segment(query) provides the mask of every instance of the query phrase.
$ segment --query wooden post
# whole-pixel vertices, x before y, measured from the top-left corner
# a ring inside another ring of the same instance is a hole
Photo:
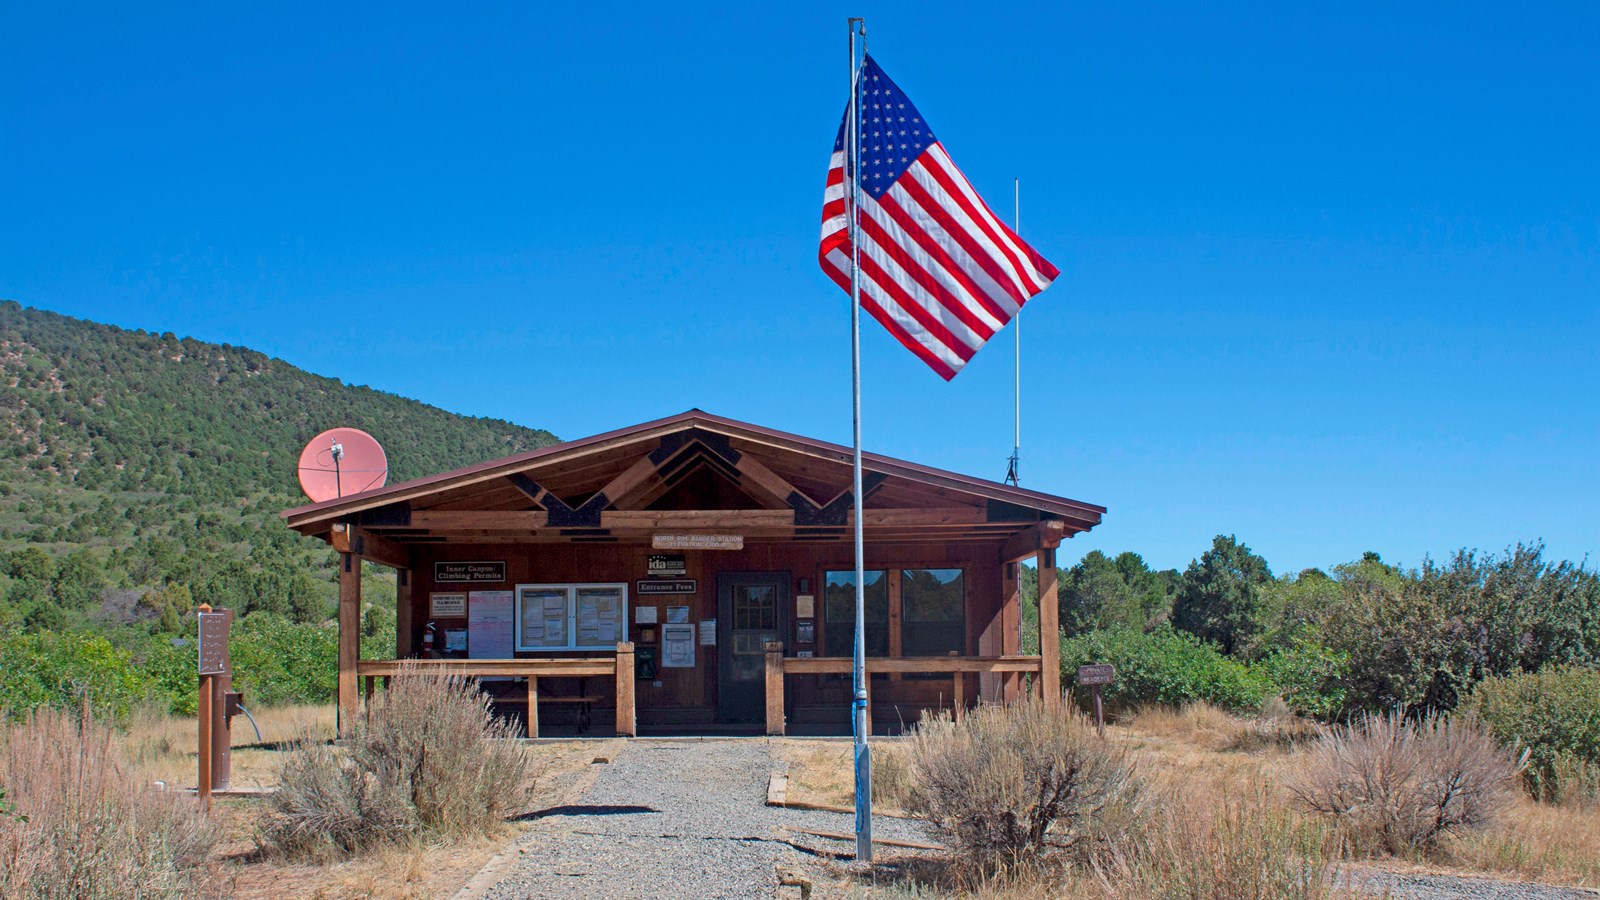
[[[616,671],[616,720],[615,731],[620,736],[636,737],[634,665],[634,645],[630,642],[617,644]]]
[[[1047,707],[1059,707],[1062,698],[1060,659],[1059,598],[1055,548],[1041,548],[1036,555],[1039,608],[1040,652],[1042,668],[1041,679],[1041,694]]]
[[[214,700],[213,676],[202,674],[198,680],[198,795],[205,809],[209,812],[212,806],[213,710]]]
[[[953,676],[953,717],[955,722],[959,723],[963,721],[965,713],[965,674],[957,671]]]
[[[767,735],[780,736],[785,734],[783,649],[784,645],[780,642],[766,642],[765,647],[765,683],[766,731]]]
[[[539,737],[538,708],[538,676],[528,675],[527,680],[527,737],[531,739]]]
[[[396,659],[404,659],[412,656],[414,643],[413,634],[414,625],[412,600],[411,573],[409,569],[396,569]]]
[[[1093,704],[1098,735],[1104,741],[1103,707],[1102,709],[1101,684],[1092,684]]]
[[[1014,562],[1003,566],[1002,585],[1004,592],[1000,614],[1001,655],[1022,654],[1022,607],[1020,563]],[[1019,700],[1026,688],[1023,673],[1013,673],[1003,681],[1003,702],[1009,703]]]
[[[359,709],[357,670],[359,655],[361,590],[361,566],[359,557],[351,553],[340,553],[338,624],[338,731],[341,738],[351,734]]]
[[[228,791],[231,787],[231,736],[226,713],[226,696],[231,690],[231,674],[209,675],[211,699],[211,755],[210,764],[212,772],[210,787],[212,791]]]
[[[370,709],[375,694],[376,682],[376,676],[365,676],[364,685],[364,705],[366,709]]]

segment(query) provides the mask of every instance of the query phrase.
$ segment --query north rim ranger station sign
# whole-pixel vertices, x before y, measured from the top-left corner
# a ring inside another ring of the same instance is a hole
[[[339,709],[346,729],[360,702],[361,686],[417,666],[501,678],[488,685],[538,733],[542,709],[565,722],[579,702],[624,735],[657,729],[784,733],[791,724],[848,731],[853,598],[851,448],[696,411],[286,511],[288,527],[327,541],[339,552]],[[1038,565],[1041,629],[1050,634],[1059,626],[1055,558],[1058,543],[1101,523],[1104,507],[868,453],[864,455],[863,498],[871,716],[881,729],[916,720],[924,709],[1017,699],[1028,675],[1046,698],[1060,698],[1059,647],[1047,640],[1038,655],[1021,654],[1019,561]],[[361,561],[397,569],[395,658],[360,660]],[[429,618],[435,592],[468,594],[464,618]],[[669,575],[686,593],[657,597],[639,586],[679,568],[650,558],[679,555],[683,570]],[[484,591],[484,609],[500,609],[497,591],[509,594],[512,616],[491,621],[474,620],[474,595]],[[668,625],[689,625],[714,641],[664,644]],[[419,659],[424,632],[466,637],[436,644],[432,659]],[[644,667],[634,657],[645,648],[659,662],[670,648],[675,666]]]

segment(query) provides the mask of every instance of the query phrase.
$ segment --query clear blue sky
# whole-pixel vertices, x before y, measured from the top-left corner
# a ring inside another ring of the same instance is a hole
[[[996,208],[1008,208],[1012,177],[1023,180],[1023,233],[1065,274],[1024,313],[1024,485],[1109,506],[1105,524],[1064,551],[1137,549],[1155,566],[1184,566],[1219,532],[1237,533],[1279,572],[1349,560],[1372,548],[1396,562],[1543,537],[1558,558],[1600,551],[1600,68],[1600,5],[1574,4],[997,4],[563,4],[59,4],[10,2],[0,8],[0,297],[97,320],[251,346],[322,374],[575,437],[694,407],[842,442],[849,439],[848,304],[815,264],[823,173],[846,93],[845,16],[867,15],[874,54],[917,103],[961,167]],[[870,322],[864,337],[867,448],[992,478],[1002,475],[1011,435],[1011,333],[1005,332],[948,386]]]

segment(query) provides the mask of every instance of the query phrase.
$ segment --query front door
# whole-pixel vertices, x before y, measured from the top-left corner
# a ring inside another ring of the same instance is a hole
[[[785,572],[773,573],[723,573],[718,576],[719,606],[719,658],[718,712],[720,722],[760,724],[765,721],[765,643],[782,639],[789,601],[790,575]]]

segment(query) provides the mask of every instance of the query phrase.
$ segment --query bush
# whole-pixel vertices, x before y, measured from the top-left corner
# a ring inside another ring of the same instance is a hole
[[[1327,720],[1345,710],[1347,693],[1344,681],[1348,668],[1348,654],[1334,651],[1304,639],[1297,639],[1288,647],[1275,651],[1255,664],[1253,670],[1268,682],[1290,709],[1301,714]]]
[[[7,729],[0,752],[0,776],[10,810],[0,809],[0,897],[42,900],[93,898],[187,898],[207,893],[205,864],[219,836],[193,799],[154,790],[113,754],[110,729],[95,723],[86,708],[77,715],[47,708],[35,710],[23,725]]]
[[[337,687],[337,628],[299,624],[270,613],[252,613],[234,625],[231,635],[236,688],[246,693],[246,705],[262,707],[293,704],[326,704],[334,699]]]
[[[1432,849],[1441,836],[1452,831],[1481,829],[1491,823],[1505,806],[1520,763],[1470,717],[1449,719],[1435,716],[1412,722],[1393,712],[1387,715],[1367,715],[1347,727],[1327,730],[1311,748],[1290,788],[1305,809],[1333,817],[1343,828],[1354,849],[1405,856]]]
[[[1156,704],[1181,706],[1200,700],[1228,710],[1255,712],[1271,687],[1245,664],[1221,654],[1217,649],[1188,634],[1165,626],[1149,632],[1128,628],[1117,628],[1087,633],[1062,642],[1061,661],[1064,684],[1075,684],[1077,667],[1082,664],[1111,663],[1117,668],[1116,682],[1102,688],[1102,697],[1112,708]],[[1080,704],[1088,704],[1088,689],[1077,687],[1073,691]]]
[[[8,710],[12,720],[22,720],[38,707],[74,710],[87,703],[95,717],[124,722],[133,708],[151,694],[151,682],[133,662],[130,653],[114,648],[104,636],[69,631],[65,633],[14,633],[0,636],[0,709]]]
[[[1523,774],[1525,786],[1534,797],[1550,802],[1585,802],[1595,800],[1597,766],[1600,762],[1600,672],[1565,667],[1487,679],[1477,686],[1464,705],[1505,745],[1526,750],[1529,763]]]
[[[1137,809],[1141,791],[1122,752],[1096,738],[1093,726],[1081,715],[1050,708],[1037,699],[1007,706],[979,706],[957,724],[947,714],[923,720],[910,738],[909,806],[945,837],[956,853],[958,866],[977,876],[1014,872],[1045,862],[1062,849],[1085,853],[1113,839]]]
[[[487,699],[471,681],[456,676],[408,671],[397,676],[355,725],[346,749],[304,740],[287,761],[258,838],[264,849],[289,857],[325,860],[343,857],[381,843],[392,843],[420,833],[448,836],[488,832],[527,801],[531,787],[527,760],[510,724],[493,716]]]

